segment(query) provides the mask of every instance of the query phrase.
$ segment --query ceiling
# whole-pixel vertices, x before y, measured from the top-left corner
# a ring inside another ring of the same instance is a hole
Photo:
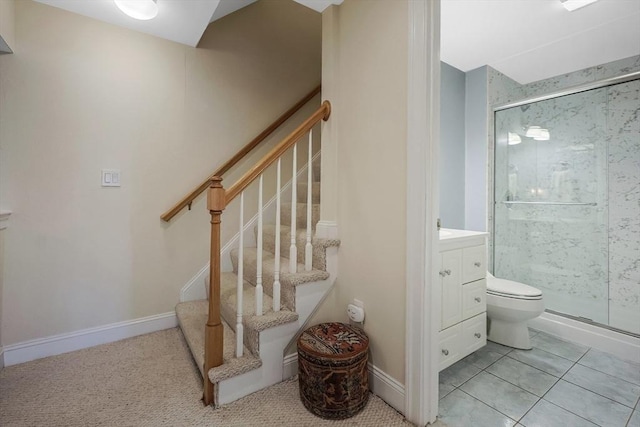
[[[117,8],[112,0],[35,0],[35,1],[112,24],[173,41],[195,47],[198,43],[209,23],[221,18],[258,0],[157,0],[158,14],[153,20],[141,21],[128,17]],[[331,4],[341,4],[344,0],[293,0],[317,11],[321,12]]]
[[[112,24],[191,46],[196,46],[221,0],[158,0],[158,15],[153,20],[141,21],[128,17],[118,9],[112,0],[35,0],[42,3]]]
[[[489,65],[523,84],[640,54],[640,0],[602,0],[571,13],[564,9],[559,0],[441,0],[441,57],[443,61],[465,72],[485,65]],[[128,17],[119,11],[111,0],[35,0],[46,4],[113,24],[192,46],[197,45],[208,24],[258,0],[158,0],[159,14],[154,20],[138,21]],[[332,4],[340,4],[344,0],[294,0],[319,12]]]
[[[640,54],[640,0],[603,0],[569,13],[558,0],[441,0],[441,60],[465,72],[485,65],[489,65],[522,84],[531,82]]]

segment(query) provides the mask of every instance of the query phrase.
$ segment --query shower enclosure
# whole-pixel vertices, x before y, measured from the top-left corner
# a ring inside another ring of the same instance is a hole
[[[494,275],[528,284],[542,290],[547,310],[637,335],[640,330],[640,74],[630,75],[555,95],[512,104],[495,110],[495,130],[493,260]]]

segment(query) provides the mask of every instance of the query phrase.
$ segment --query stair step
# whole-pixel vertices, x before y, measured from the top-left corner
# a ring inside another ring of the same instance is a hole
[[[306,180],[303,182],[297,182],[297,199],[298,203],[307,203],[307,190],[308,184]],[[312,203],[316,204],[320,203],[320,182],[312,182]]]
[[[267,329],[293,322],[297,322],[298,318],[298,313],[288,310],[281,310],[277,312],[273,312],[273,300],[270,295],[263,293],[263,316],[256,316],[255,292],[256,288],[244,279],[243,288],[243,307],[244,345],[255,355],[259,355],[259,333]],[[221,274],[221,315],[235,332],[236,329],[237,285],[238,276],[234,273],[226,272]]]
[[[312,237],[311,241],[312,245],[312,268],[319,270],[326,270],[326,248],[339,245],[338,240],[329,240]],[[275,248],[276,226],[272,224],[263,225],[263,249],[275,255]],[[306,228],[296,230],[296,239],[297,259],[301,264],[305,264],[306,244]],[[281,225],[280,230],[280,252],[281,256],[288,259],[290,255],[290,227]],[[257,240],[257,226],[254,226],[254,234]]]
[[[200,371],[204,378],[204,347],[205,327],[208,316],[208,300],[197,300],[177,304],[176,313],[180,327]],[[210,379],[214,383],[245,373],[258,368],[262,365],[261,360],[255,356],[245,347],[244,354],[241,358],[235,358],[235,332],[222,320],[223,330],[223,365],[213,368],[207,373]]]
[[[295,311],[295,287],[307,283],[329,279],[329,273],[322,270],[313,269],[310,271],[304,271],[304,264],[297,263],[297,273],[289,273],[289,260],[281,256],[280,263],[281,303],[282,307],[290,310]],[[262,251],[263,263],[263,276],[262,274],[264,292],[272,297],[273,293],[274,269],[274,254],[264,250]],[[244,248],[244,279],[255,286],[256,282],[257,248]],[[231,250],[231,256],[234,272],[237,273],[238,261],[238,249]]]
[[[307,203],[297,203],[296,212],[296,229],[306,229],[307,215]],[[291,203],[282,203],[281,208],[281,219],[280,224],[282,225],[291,226]],[[319,220],[320,216],[320,204],[314,203],[312,206],[312,228],[315,229],[315,226]]]

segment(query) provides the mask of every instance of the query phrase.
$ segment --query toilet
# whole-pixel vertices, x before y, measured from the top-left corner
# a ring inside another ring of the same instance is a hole
[[[487,339],[503,345],[519,349],[531,349],[528,327],[527,322],[541,314],[544,310],[544,305],[542,297],[542,292],[538,289],[522,283],[494,277],[491,273],[487,272],[487,308],[488,328]]]

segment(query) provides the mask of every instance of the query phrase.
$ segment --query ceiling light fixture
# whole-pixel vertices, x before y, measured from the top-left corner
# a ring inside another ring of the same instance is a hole
[[[546,141],[550,139],[550,132],[546,129],[540,129],[540,133],[539,136],[535,137],[534,136],[534,140],[542,141]]]
[[[516,133],[508,132],[508,145],[516,145],[521,143],[522,141],[521,137]]]
[[[597,1],[599,0],[560,0],[563,6],[569,11],[574,11],[580,8],[584,7]]]
[[[157,0],[114,0],[115,3],[122,12],[131,17],[138,20],[149,20],[154,18],[157,16],[158,12]]]
[[[548,129],[544,129],[539,126],[529,126],[526,131],[525,136],[540,141],[545,141],[550,139],[550,133]]]

